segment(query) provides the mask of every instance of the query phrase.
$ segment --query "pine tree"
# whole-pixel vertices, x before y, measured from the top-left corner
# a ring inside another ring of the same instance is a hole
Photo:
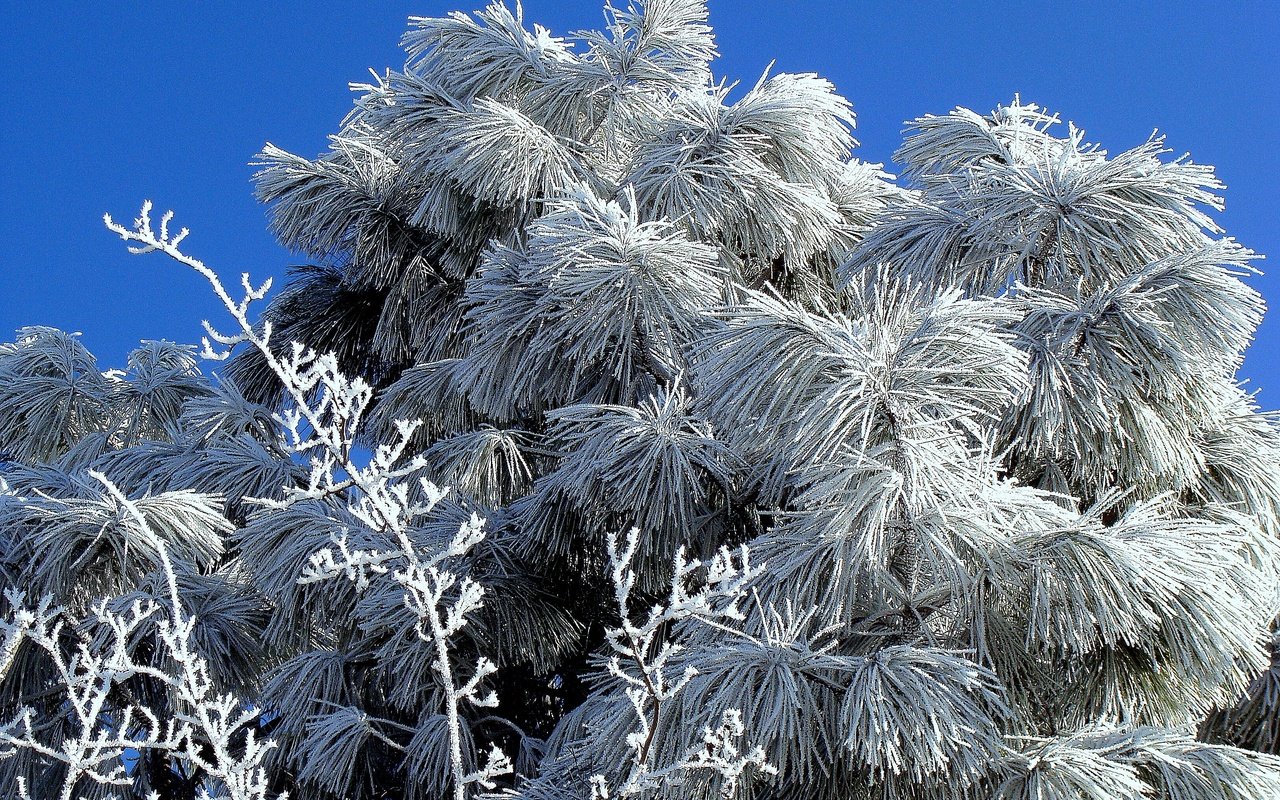
[[[230,335],[211,330],[203,356],[231,359],[210,381],[190,347],[145,342],[122,371],[103,372],[74,335],[30,327],[0,349],[0,579],[6,588],[0,654],[0,783],[28,797],[423,798],[921,798],[1238,800],[1280,796],[1280,673],[1270,627],[1280,608],[1280,430],[1234,377],[1264,306],[1244,279],[1258,257],[1216,227],[1220,185],[1211,168],[1170,156],[1161,138],[1112,156],[1042,109],[1016,100],[984,116],[965,109],[908,123],[900,179],[855,158],[851,106],[817,75],[766,74],[749,90],[714,81],[715,44],[701,0],[655,0],[606,10],[605,29],[560,39],[498,2],[472,15],[411,19],[404,67],[364,84],[326,154],[308,160],[267,145],[255,181],[280,242],[310,259],[257,316],[268,289],[249,282],[237,299],[147,205],[133,228],[107,223],[139,252],[159,251],[206,276],[236,324]]]

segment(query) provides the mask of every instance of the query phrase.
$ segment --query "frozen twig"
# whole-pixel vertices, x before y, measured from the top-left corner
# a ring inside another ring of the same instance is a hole
[[[654,743],[663,710],[697,673],[691,665],[673,679],[668,666],[682,645],[665,637],[673,623],[692,619],[725,630],[725,622],[740,622],[744,617],[737,604],[745,595],[747,584],[758,572],[751,566],[747,547],[734,552],[724,548],[708,562],[686,560],[683,549],[677,554],[667,602],[650,608],[639,623],[631,621],[631,595],[636,579],[633,563],[639,544],[640,530],[633,528],[624,537],[610,537],[607,542],[619,627],[605,631],[607,641],[614,653],[606,665],[610,673],[622,682],[637,719],[637,728],[626,738],[633,755],[626,775],[615,788],[602,774],[590,778],[595,800],[636,796],[666,784],[680,774],[697,770],[709,770],[721,778],[721,791],[728,797],[750,769],[760,776],[776,773],[758,746],[743,755],[736,742],[744,733],[740,712],[727,712],[719,728],[705,730],[703,747],[690,752],[678,764],[654,765]],[[691,591],[689,587],[703,568],[706,572],[699,589]]]
[[[283,500],[258,502],[277,509],[304,500],[314,500],[337,495],[347,497],[350,513],[371,529],[392,534],[396,546],[383,550],[352,548],[345,534],[334,535],[331,545],[315,552],[297,582],[305,584],[345,577],[364,591],[377,576],[388,576],[403,588],[405,605],[417,616],[417,635],[436,650],[433,666],[444,689],[444,712],[448,722],[451,772],[454,800],[465,800],[469,785],[492,788],[494,779],[512,771],[511,761],[495,747],[479,771],[467,773],[463,761],[460,705],[464,702],[483,707],[497,706],[496,694],[481,692],[480,683],[497,669],[488,659],[480,657],[465,680],[457,672],[451,656],[451,639],[466,625],[468,616],[482,607],[484,590],[480,584],[449,569],[446,563],[463,557],[484,538],[484,520],[473,514],[444,549],[426,553],[414,543],[408,531],[414,522],[430,512],[446,493],[423,479],[419,486],[426,500],[413,499],[405,479],[427,465],[421,456],[405,459],[405,452],[419,422],[398,421],[394,440],[377,446],[368,464],[359,464],[351,457],[374,391],[363,378],[343,375],[333,354],[317,354],[295,341],[285,356],[271,349],[269,321],[258,330],[247,316],[251,304],[266,297],[270,280],[255,288],[247,274],[242,275],[243,299],[234,301],[213,269],[178,248],[188,230],[169,235],[170,211],[162,217],[159,234],[152,227],[148,200],[131,230],[105,216],[106,226],[127,241],[139,243],[129,251],[136,253],[162,252],[205,277],[239,328],[236,334],[222,334],[206,322],[205,357],[224,360],[239,343],[255,348],[282,384],[291,404],[276,415],[291,453],[306,460],[310,473],[306,487],[286,487]],[[214,350],[210,338],[224,349]]]

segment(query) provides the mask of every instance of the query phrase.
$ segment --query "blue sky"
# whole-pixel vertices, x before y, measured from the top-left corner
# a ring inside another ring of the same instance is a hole
[[[248,270],[256,279],[282,274],[296,260],[267,234],[264,209],[252,200],[249,161],[266,140],[308,157],[317,154],[351,103],[347,83],[403,61],[397,43],[407,17],[473,9],[485,0],[351,3],[315,2],[144,4],[0,1],[0,145],[0,340],[21,325],[44,324],[80,331],[104,367],[123,364],[124,354],[143,337],[197,342],[200,318],[225,319],[200,279],[158,257],[134,258],[100,224],[104,210],[127,221],[147,197],[193,230],[187,249],[229,277]],[[862,159],[887,162],[898,144],[903,120],[964,105],[984,112],[1015,95],[1059,112],[1113,152],[1137,145],[1158,127],[1175,151],[1216,166],[1227,185],[1227,211],[1218,217],[1231,236],[1273,259],[1253,283],[1277,309],[1264,324],[1243,371],[1269,408],[1280,406],[1280,143],[1275,128],[1280,115],[1280,2],[880,2],[709,0],[721,53],[716,73],[750,83],[775,58],[778,71],[814,71],[832,80],[858,111]],[[526,18],[560,33],[599,25],[598,0],[525,0]]]

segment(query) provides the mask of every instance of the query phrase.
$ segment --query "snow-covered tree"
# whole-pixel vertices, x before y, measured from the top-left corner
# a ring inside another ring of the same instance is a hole
[[[108,225],[141,253],[160,252],[205,276],[233,319],[231,334],[211,330],[202,356],[230,361],[207,380],[192,348],[145,342],[122,371],[102,371],[74,335],[30,327],[0,351],[0,578],[6,587],[0,661],[0,782],[34,798],[166,797],[595,800],[622,798],[1239,800],[1280,796],[1280,678],[1270,626],[1280,609],[1280,430],[1234,378],[1264,305],[1243,280],[1257,258],[1214,224],[1221,187],[1210,168],[1170,156],[1159,138],[1112,156],[1053,115],[1017,100],[985,116],[963,109],[909,123],[899,179],[855,158],[851,106],[816,74],[766,74],[748,90],[713,79],[714,41],[701,0],[652,0],[606,11],[605,29],[560,39],[499,2],[471,15],[411,19],[405,66],[364,83],[326,153],[309,160],[267,145],[256,181],[281,243],[311,259],[273,299],[247,277],[234,297],[164,218]]]

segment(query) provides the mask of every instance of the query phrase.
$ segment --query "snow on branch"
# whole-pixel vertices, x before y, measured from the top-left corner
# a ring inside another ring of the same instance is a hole
[[[207,661],[194,646],[195,616],[185,610],[178,588],[178,575],[168,553],[168,542],[153,529],[144,513],[101,473],[89,471],[145,535],[157,556],[168,591],[167,603],[138,599],[120,611],[105,600],[95,602],[90,616],[110,638],[106,646],[96,646],[83,631],[84,624],[44,597],[31,607],[16,589],[5,592],[12,611],[0,625],[4,644],[0,656],[0,678],[4,677],[24,641],[42,652],[55,669],[55,691],[62,693],[70,731],[49,740],[42,736],[48,726],[40,723],[31,705],[20,706],[15,717],[0,724],[0,759],[22,750],[64,767],[57,800],[79,798],[87,785],[128,786],[135,781],[125,763],[128,753],[159,752],[207,776],[200,798],[211,799],[210,781],[222,788],[220,796],[235,800],[287,800],[287,793],[272,794],[263,760],[274,744],[257,740],[254,731],[259,712],[234,695],[216,692]],[[177,701],[168,711],[135,701],[121,707],[113,698],[132,677],[144,676],[167,688]],[[130,644],[144,629],[154,630],[157,645],[171,666],[163,667],[139,660],[130,652]],[[24,778],[18,777],[17,798],[33,800]],[[68,655],[66,639],[76,641]]]
[[[668,670],[670,659],[681,651],[682,645],[665,638],[673,623],[692,619],[735,634],[723,621],[736,622],[745,618],[737,606],[746,594],[748,582],[760,572],[750,564],[749,551],[744,545],[736,554],[725,547],[708,562],[686,560],[683,549],[677,554],[667,602],[651,607],[639,623],[632,622],[631,595],[637,579],[633,563],[640,543],[640,531],[634,527],[624,536],[614,535],[606,539],[616,606],[621,625],[604,633],[613,654],[606,665],[609,673],[626,685],[626,694],[637,717],[637,727],[626,739],[632,754],[625,778],[614,787],[604,775],[594,775],[590,780],[594,800],[637,796],[666,785],[684,773],[706,769],[719,778],[722,797],[732,797],[744,778],[775,775],[778,770],[768,763],[762,746],[748,747],[745,752],[740,742],[745,733],[740,710],[726,710],[717,729],[704,729],[702,747],[690,751],[681,762],[664,766],[651,763],[659,717],[697,672],[691,665],[673,679]],[[691,592],[688,586],[705,571],[700,588]]]
[[[349,378],[340,371],[333,354],[317,354],[296,341],[283,357],[270,347],[270,322],[257,329],[248,318],[249,307],[268,293],[270,280],[255,288],[247,274],[241,276],[245,297],[234,301],[213,269],[178,248],[189,231],[169,234],[172,211],[163,215],[158,233],[150,220],[151,203],[147,201],[131,230],[105,216],[106,226],[126,241],[139,243],[129,251],[138,254],[161,252],[205,277],[239,328],[237,334],[222,334],[205,322],[208,335],[225,349],[216,352],[206,338],[205,357],[223,359],[240,343],[255,348],[282,383],[291,404],[274,416],[285,432],[287,451],[307,462],[310,476],[307,487],[287,487],[282,501],[257,501],[270,508],[283,509],[301,501],[346,496],[350,513],[369,528],[394,535],[396,547],[390,550],[352,548],[345,533],[334,534],[330,545],[314,553],[296,582],[303,584],[343,578],[366,590],[376,576],[387,575],[403,589],[404,604],[415,614],[417,636],[436,650],[433,667],[442,685],[454,800],[465,800],[472,785],[492,790],[495,779],[512,772],[512,762],[495,746],[479,770],[468,772],[464,765],[461,703],[493,708],[498,701],[494,692],[482,693],[481,683],[497,669],[489,659],[480,656],[467,677],[458,671],[451,653],[451,641],[483,605],[484,587],[450,568],[484,538],[484,520],[473,513],[446,546],[433,552],[424,552],[409,535],[410,526],[429,512],[447,493],[422,478],[418,486],[426,500],[419,500],[404,479],[428,465],[423,456],[405,458],[405,452],[419,422],[395,421],[396,437],[377,447],[367,465],[353,459],[353,449],[374,392],[362,378]]]

